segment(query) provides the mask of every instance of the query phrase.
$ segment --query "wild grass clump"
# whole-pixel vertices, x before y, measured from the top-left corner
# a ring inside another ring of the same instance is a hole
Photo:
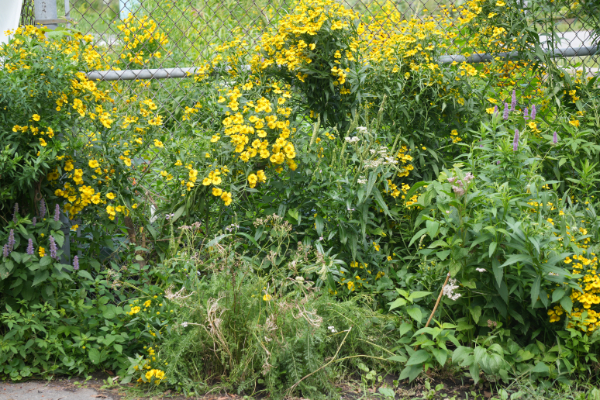
[[[394,342],[394,331],[400,320],[393,316],[385,316],[373,311],[361,297],[342,302],[336,300],[323,290],[315,290],[314,283],[299,276],[287,278],[273,295],[271,288],[273,272],[262,276],[257,274],[250,264],[229,248],[220,247],[220,254],[201,270],[202,277],[193,280],[189,288],[171,296],[173,302],[179,305],[177,326],[166,336],[161,346],[160,360],[168,363],[166,374],[171,382],[187,393],[202,393],[211,388],[247,393],[266,392],[277,398],[295,392],[310,398],[326,398],[334,393],[333,378],[352,373],[358,363],[382,367],[390,367],[387,358],[394,354],[389,351]],[[211,270],[210,275],[203,275]]]

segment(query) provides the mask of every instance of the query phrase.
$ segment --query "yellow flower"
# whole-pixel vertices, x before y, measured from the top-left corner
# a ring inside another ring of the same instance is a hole
[[[40,121],[40,116],[38,114],[34,114],[32,117],[33,120],[36,121]]]
[[[42,138],[39,138],[40,144],[42,147],[46,147],[47,145],[46,141]]]
[[[579,120],[572,120],[568,122],[570,123],[568,124],[570,124],[575,127],[579,127],[580,125],[580,124]]]
[[[143,303],[144,307],[149,307],[151,304],[151,300],[148,300]]]
[[[270,301],[272,298],[272,296],[268,294],[266,294],[263,296],[263,300],[266,301]]]
[[[44,257],[45,255],[45,249],[44,247],[40,247],[38,251],[40,257]]]
[[[220,197],[222,194],[222,189],[214,187],[212,190],[212,192],[213,196]]]
[[[177,160],[177,163],[176,161],[175,166],[181,166],[182,165],[182,161],[181,160]]]
[[[99,164],[97,160],[90,160],[88,163],[89,167],[92,168],[98,168],[99,166]]]
[[[164,146],[164,145],[160,140],[156,139],[154,140],[154,144],[156,147],[163,148]]]
[[[115,194],[111,192],[107,193],[106,196],[107,198],[112,200],[116,198]]]
[[[504,1],[500,0],[499,0],[496,2],[496,6],[501,7],[503,7],[507,4]]]

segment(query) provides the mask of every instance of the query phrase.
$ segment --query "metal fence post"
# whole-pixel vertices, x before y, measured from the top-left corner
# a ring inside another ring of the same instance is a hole
[[[34,10],[35,20],[36,24],[44,25],[51,29],[56,29],[58,26],[58,17],[56,0],[34,0]]]

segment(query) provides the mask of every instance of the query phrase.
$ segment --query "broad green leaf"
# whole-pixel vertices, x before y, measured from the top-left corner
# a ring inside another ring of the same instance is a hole
[[[421,322],[422,318],[422,313],[419,307],[418,306],[415,306],[407,308],[407,312],[411,318],[418,322]]]
[[[443,349],[436,348],[432,348],[431,350],[436,360],[438,361],[439,365],[443,367],[445,365],[448,355],[448,351]]]
[[[172,218],[170,220],[171,223],[174,223],[181,217],[185,210],[185,205],[182,205],[174,214]]]
[[[561,288],[556,288],[552,294],[552,301],[553,303],[557,302],[561,300],[565,294],[565,290]]]
[[[88,353],[89,358],[92,363],[97,365],[100,363],[101,359],[100,353],[97,349],[93,348]]]
[[[34,287],[43,282],[49,277],[49,273],[48,270],[44,270],[36,272],[32,285],[32,287]]]
[[[438,232],[440,224],[438,221],[434,221],[428,220],[426,222],[427,235],[428,234],[433,241],[434,238]]]
[[[390,311],[396,308],[403,306],[407,304],[407,302],[406,300],[402,298],[399,298],[394,301],[390,303]]]
[[[406,366],[414,365],[418,365],[422,366],[423,365],[428,361],[430,360],[431,356],[426,350],[421,349],[413,353],[406,364]]]
[[[432,294],[432,292],[420,291],[411,292],[408,298],[411,302],[417,299],[419,299],[427,296],[431,294]]]
[[[469,308],[469,309],[474,321],[476,324],[478,323],[482,313],[482,308],[479,306],[473,306]]]

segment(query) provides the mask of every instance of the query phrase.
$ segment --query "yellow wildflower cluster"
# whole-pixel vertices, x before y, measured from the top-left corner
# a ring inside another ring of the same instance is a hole
[[[557,305],[548,311],[549,318],[550,322],[559,322],[564,313],[567,318],[567,326],[570,328],[578,328],[585,332],[591,333],[600,328],[600,275],[598,271],[598,256],[593,252],[589,251],[590,239],[587,228],[581,227],[573,230],[568,224],[566,228],[566,233],[572,243],[574,243],[580,248],[582,253],[567,257],[564,260],[565,265],[572,270],[573,274],[582,276],[578,279],[579,290],[572,290],[570,296],[573,306],[571,312],[567,312],[561,305]],[[564,240],[558,240],[562,243]],[[549,222],[553,225],[553,221]]]
[[[2,48],[1,55],[7,62],[9,73],[18,74],[34,65],[45,68],[47,72],[41,74],[41,79],[62,62],[70,67],[51,79],[62,79],[67,83],[59,89],[49,90],[45,97],[40,97],[42,104],[26,119],[27,123],[20,122],[12,126],[13,131],[21,134],[20,139],[24,140],[27,136],[33,153],[40,157],[45,157],[45,149],[58,149],[57,153],[49,164],[44,185],[48,184],[53,194],[64,201],[61,208],[66,211],[71,219],[88,207],[96,206],[104,208],[107,218],[114,220],[118,212],[128,217],[131,208],[125,204],[132,203],[134,190],[121,191],[122,185],[135,186],[140,183],[133,176],[135,168],[132,159],[146,150],[152,142],[159,150],[165,146],[151,135],[163,122],[161,116],[155,113],[157,106],[149,99],[139,101],[139,108],[133,107],[126,110],[140,110],[137,115],[119,113],[108,89],[102,89],[94,82],[89,80],[81,70],[105,69],[99,53],[90,43],[93,38],[76,33],[56,39],[46,37],[42,31],[32,26],[26,26],[15,30],[15,38]],[[59,135],[55,132],[64,132],[65,119],[78,119],[79,134],[73,137],[84,144],[71,142],[71,135]],[[120,204],[111,203],[117,198],[113,192],[120,193],[132,194]],[[138,102],[137,97],[133,95],[126,103]],[[115,132],[115,123],[121,128],[130,130]],[[37,57],[37,51],[43,51],[44,57]],[[59,146],[54,143],[58,141],[64,142]]]
[[[156,22],[146,16],[139,19],[131,14],[121,24],[117,25],[117,29],[124,33],[123,41],[125,42],[123,52],[120,56],[121,59],[133,64],[144,65],[149,63],[152,58],[161,58],[162,54],[158,49],[168,43],[167,36],[158,31]]]

